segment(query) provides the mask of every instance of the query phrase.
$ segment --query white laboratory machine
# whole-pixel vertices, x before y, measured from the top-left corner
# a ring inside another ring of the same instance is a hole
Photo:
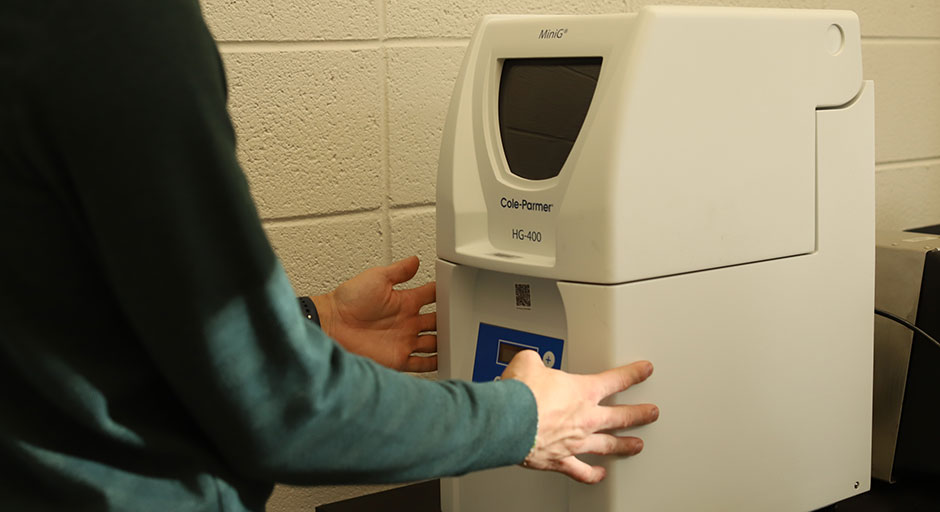
[[[874,254],[873,85],[862,80],[859,22],[853,12],[652,6],[634,14],[583,16],[488,16],[483,19],[470,42],[453,95],[444,132],[437,185],[438,327],[441,377],[483,381],[496,380],[518,350],[537,350],[546,365],[575,373],[592,373],[646,358],[657,368],[651,379],[613,398],[613,403],[656,403],[662,412],[658,423],[628,431],[645,439],[644,452],[632,458],[586,457],[608,469],[606,481],[590,487],[558,475],[511,466],[442,481],[444,512],[537,512],[812,510],[868,490],[871,471],[871,450]]]

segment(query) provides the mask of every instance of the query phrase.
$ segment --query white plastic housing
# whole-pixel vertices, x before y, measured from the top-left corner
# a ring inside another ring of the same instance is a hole
[[[572,373],[591,373],[644,358],[654,362],[653,379],[613,398],[614,403],[656,402],[662,412],[658,423],[630,431],[645,440],[644,453],[629,459],[594,458],[608,469],[607,481],[594,487],[576,484],[559,475],[509,467],[442,481],[443,512],[540,512],[654,510],[812,510],[868,490],[871,465],[872,318],[874,281],[874,94],[871,82],[862,82],[858,21],[852,12],[655,7],[636,15],[488,17],[478,27],[458,80],[445,131],[438,180],[438,332],[441,377],[471,379],[481,322],[565,340],[561,368]],[[494,116],[500,58],[598,56],[604,59],[593,103],[566,164],[556,178],[532,183],[508,173]],[[503,196],[556,205],[548,212],[520,211],[499,206]],[[542,243],[507,238],[507,228],[542,232]],[[563,38],[537,39],[541,29],[569,28]],[[520,308],[514,285],[528,284],[529,301]]]
[[[563,280],[610,284],[809,253],[816,251],[815,110],[847,103],[858,93],[862,75],[858,21],[852,12],[686,7],[649,7],[636,14],[585,16],[490,16],[483,19],[473,37],[458,78],[444,131],[437,186],[438,255],[445,260],[487,269]],[[604,58],[596,91],[579,137],[558,177],[544,181],[528,181],[509,173],[498,133],[496,102],[502,59],[511,58],[598,56]],[[501,208],[502,197],[554,205],[549,213]],[[512,238],[513,228],[540,233],[540,243]],[[567,29],[562,38],[538,38],[544,29]]]
[[[566,282],[498,272],[437,260],[440,377],[471,379],[478,326],[482,322],[566,339],[562,369],[575,373],[592,373],[645,358],[655,363],[653,378],[615,397],[615,403],[656,403],[662,411],[658,422],[628,432],[645,440],[643,453],[628,459],[586,457],[608,468],[607,480],[595,487],[574,483],[559,475],[510,466],[441,481],[443,512],[698,511],[758,510],[767,511],[813,510],[870,489],[871,466],[874,268],[873,87],[869,81],[856,101],[845,108],[817,111],[814,137],[818,142],[818,251],[809,254],[615,285]],[[513,284],[531,283],[531,309],[513,308]]]

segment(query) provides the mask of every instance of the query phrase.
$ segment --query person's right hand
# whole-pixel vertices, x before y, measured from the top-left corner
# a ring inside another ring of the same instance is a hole
[[[519,379],[530,388],[535,398],[538,412],[538,428],[534,447],[523,463],[525,467],[559,472],[583,483],[597,483],[607,475],[604,467],[591,466],[575,457],[586,453],[606,455],[634,455],[642,451],[643,443],[638,437],[614,435],[606,432],[651,423],[659,417],[659,409],[653,404],[602,406],[598,403],[606,397],[624,390],[647,379],[653,370],[652,363],[642,361],[593,375],[576,375],[545,367],[535,350],[523,350],[516,355],[503,373],[502,379]]]

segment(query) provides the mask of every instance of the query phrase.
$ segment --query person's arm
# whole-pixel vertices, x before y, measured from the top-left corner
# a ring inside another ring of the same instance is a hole
[[[72,186],[61,192],[76,205],[76,219],[137,337],[153,361],[221,457],[241,473],[260,480],[299,483],[401,481],[458,473],[522,461],[531,446],[536,424],[535,402],[529,389],[519,381],[477,385],[456,382],[436,383],[401,375],[341,349],[299,313],[294,293],[264,234],[235,155],[235,139],[225,106],[225,85],[215,45],[202,21],[196,1],[118,2],[72,4],[56,16],[61,20],[44,69],[49,69],[49,80],[37,79],[35,94],[37,123],[48,128],[51,156]],[[103,4],[109,12],[96,12]]]
[[[42,67],[50,76],[37,76],[31,89],[35,124],[48,130],[42,158],[64,175],[68,186],[56,191],[75,213],[76,229],[83,233],[136,337],[127,343],[140,343],[222,458],[243,474],[259,480],[301,483],[400,481],[455,474],[525,461],[532,467],[560,471],[582,481],[597,481],[598,469],[587,470],[572,457],[580,453],[625,454],[636,452],[636,441],[597,433],[645,423],[656,417],[652,405],[600,407],[597,402],[637,381],[630,366],[593,376],[577,376],[546,369],[525,353],[516,356],[506,380],[491,383],[431,382],[403,375],[343,350],[300,314],[294,293],[265,236],[235,156],[234,134],[225,108],[225,85],[217,52],[194,1],[176,0],[165,2],[123,1],[60,4],[52,18],[61,24],[49,32]]]
[[[613,435],[610,431],[649,423],[658,420],[658,408],[650,404],[612,408],[599,406],[600,400],[646,380],[654,370],[650,362],[642,361],[596,375],[580,376],[546,368],[534,351],[522,351],[510,363],[502,377],[524,381],[536,397],[539,428],[534,445],[523,463],[526,468],[561,472],[581,482],[594,483],[603,479],[606,473],[602,467],[591,467],[574,456],[583,453],[635,455],[643,449],[642,439],[626,435]],[[317,303],[326,316],[324,327],[331,336],[341,335],[340,343],[349,350],[394,369],[413,369],[430,358],[412,355],[416,351],[429,352],[435,347],[425,339],[436,341],[436,337],[420,333],[435,329],[434,313],[420,314],[420,307],[433,301],[433,283],[412,289],[394,290],[393,285],[410,280],[417,270],[417,258],[412,257],[387,266],[369,269],[328,294],[317,296]]]

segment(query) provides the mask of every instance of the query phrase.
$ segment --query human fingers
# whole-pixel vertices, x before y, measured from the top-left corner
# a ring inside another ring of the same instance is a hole
[[[645,380],[652,374],[653,368],[652,364],[648,361],[638,361],[628,365],[612,369],[593,375],[587,376],[589,380],[590,386],[589,393],[598,401],[613,394],[623,391],[632,386]]]
[[[417,306],[419,308],[426,305],[434,303],[436,300],[436,282],[431,282],[416,288],[406,291]]]
[[[432,353],[437,352],[437,335],[427,334],[429,335],[422,335],[417,338],[417,343],[412,352],[423,353]]]
[[[408,358],[402,371],[417,373],[423,373],[437,370],[438,366],[438,358],[435,354],[434,356],[411,356]]]
[[[539,374],[544,371],[547,371],[541,358],[535,350],[521,350],[513,356],[509,364],[502,374],[502,379],[517,379],[523,381],[531,388],[534,384],[531,380],[532,377]],[[538,406],[539,395],[536,396]]]
[[[639,404],[637,405],[628,405],[606,406],[597,408],[595,414],[596,425],[598,425],[597,430],[613,430],[649,424],[657,420],[659,416],[659,411],[658,407],[652,404]]]
[[[606,475],[606,470],[602,467],[590,465],[573,456],[569,456],[559,461],[558,472],[562,473],[579,482],[591,484],[600,482]]]
[[[429,312],[431,313],[422,314],[418,316],[417,321],[418,326],[418,331],[421,332],[436,331],[436,312]]]
[[[643,448],[643,442],[640,438],[629,436],[624,437],[601,433],[596,433],[587,437],[581,447],[580,453],[588,453],[602,455],[611,455],[630,456],[639,453]]]
[[[416,255],[397,261],[382,268],[386,276],[392,283],[397,284],[403,283],[413,278],[417,271],[419,266],[419,261]]]

